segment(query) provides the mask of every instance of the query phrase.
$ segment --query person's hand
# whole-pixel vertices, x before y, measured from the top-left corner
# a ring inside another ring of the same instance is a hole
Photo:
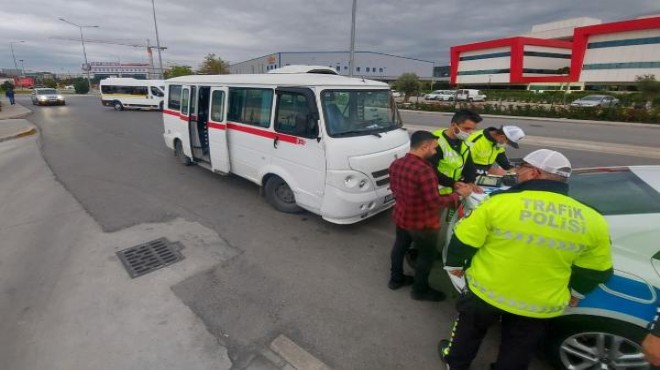
[[[464,276],[464,270],[461,268],[446,268],[447,272],[452,275],[460,278]]]
[[[569,302],[569,306],[572,307],[577,307],[579,305],[580,299],[580,298],[573,296],[572,295]]]
[[[641,345],[646,358],[653,366],[660,366],[660,337],[656,336],[652,334],[648,334],[642,342]]]
[[[483,188],[476,184],[470,184],[471,188],[472,186],[472,191],[478,194],[482,194],[484,192],[483,189]]]
[[[471,194],[473,190],[472,186],[469,185],[461,182],[457,182],[454,186],[455,191],[461,196],[465,198],[466,197],[467,197]]]

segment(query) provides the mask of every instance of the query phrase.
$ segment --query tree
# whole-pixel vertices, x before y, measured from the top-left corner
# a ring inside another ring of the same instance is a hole
[[[4,81],[1,87],[4,91],[8,90],[10,88],[14,88],[14,87],[13,83],[7,80],[5,81]]]
[[[204,59],[199,69],[198,73],[203,74],[229,74],[229,66],[227,62],[223,61],[220,57],[216,57],[215,53],[209,53]]]
[[[49,88],[57,88],[57,82],[54,80],[51,79],[44,81],[44,86],[48,87]]]
[[[164,72],[164,76],[166,79],[176,77],[190,75],[194,74],[190,66],[186,66],[184,65],[182,66],[174,66],[170,68]]]
[[[79,94],[87,94],[89,91],[89,85],[86,79],[82,78],[77,78],[74,83],[74,88],[76,93]]]
[[[645,75],[641,76],[637,76],[636,80],[638,89],[643,97],[647,101],[646,105],[649,109],[652,107],[654,100],[660,96],[660,81],[655,80],[655,75]]]
[[[409,98],[411,94],[419,91],[420,85],[420,81],[418,76],[414,73],[404,73],[396,80],[395,85],[397,90],[403,93],[405,97],[403,102],[408,102]]]

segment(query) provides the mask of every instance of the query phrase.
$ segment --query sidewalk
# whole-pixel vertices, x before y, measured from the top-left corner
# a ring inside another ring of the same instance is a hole
[[[35,126],[24,118],[25,117],[32,113],[32,111],[17,103],[14,105],[10,105],[9,101],[3,98],[1,101],[2,103],[2,109],[0,112],[0,142],[34,134],[38,131]]]

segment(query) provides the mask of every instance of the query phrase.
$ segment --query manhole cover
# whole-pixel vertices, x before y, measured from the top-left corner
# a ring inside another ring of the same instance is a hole
[[[175,263],[184,259],[184,256],[180,253],[181,245],[179,242],[172,243],[164,237],[116,252],[132,279]]]

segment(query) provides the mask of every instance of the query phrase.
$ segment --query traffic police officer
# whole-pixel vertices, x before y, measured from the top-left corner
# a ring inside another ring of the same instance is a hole
[[[546,149],[541,149],[527,155],[518,169],[519,183],[508,190],[493,194],[470,214],[457,223],[448,251],[446,268],[453,276],[465,276],[467,285],[457,304],[459,315],[453,329],[451,339],[440,341],[440,354],[450,370],[464,370],[468,369],[489,326],[502,320],[502,340],[498,357],[492,368],[496,370],[512,370],[527,369],[538,341],[543,333],[547,319],[561,315],[567,305],[576,305],[583,296],[612,275],[612,263],[608,225],[603,217],[595,210],[569,197],[567,180],[571,173],[571,163],[560,153]]]
[[[491,127],[474,132],[469,138],[467,142],[470,147],[470,154],[468,161],[472,162],[476,172],[465,173],[465,182],[474,182],[472,175],[479,175],[489,173],[493,173],[497,175],[504,175],[509,170],[513,168],[506,155],[504,146],[508,145],[517,149],[519,148],[519,141],[523,139],[525,135],[523,130],[520,127],[507,125],[499,128]],[[491,168],[496,162],[500,168],[493,172]]]

